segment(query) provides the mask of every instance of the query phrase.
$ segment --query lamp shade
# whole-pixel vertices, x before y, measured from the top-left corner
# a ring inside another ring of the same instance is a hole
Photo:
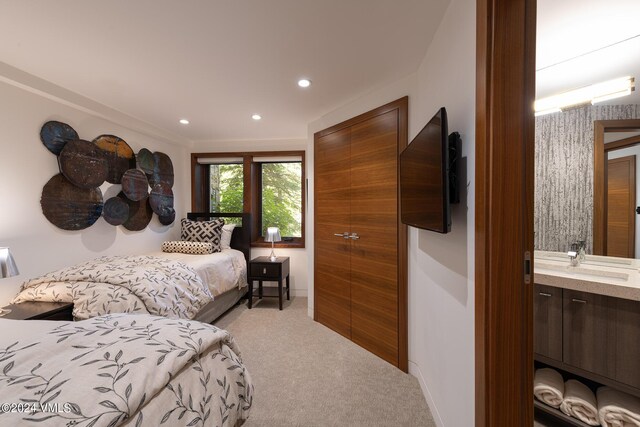
[[[281,237],[280,232],[278,227],[268,227],[267,230],[267,234],[265,237],[265,242],[279,242],[281,241]]]
[[[0,278],[5,278],[15,276],[19,274],[19,272],[14,260],[8,248],[4,247],[0,247]]]

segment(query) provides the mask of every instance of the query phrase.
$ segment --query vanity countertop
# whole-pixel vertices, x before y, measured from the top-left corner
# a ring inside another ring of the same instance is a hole
[[[612,257],[587,255],[585,261],[581,262],[579,266],[571,266],[567,254],[558,252],[535,251],[534,268],[534,282],[539,284],[627,299],[631,300],[640,301],[640,260]]]

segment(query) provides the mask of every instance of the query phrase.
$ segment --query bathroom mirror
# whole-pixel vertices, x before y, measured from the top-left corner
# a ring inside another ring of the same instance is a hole
[[[640,247],[635,242],[640,239],[640,216],[634,210],[640,203],[640,195],[635,195],[640,189],[640,157],[630,157],[640,153],[640,100],[636,103],[612,105],[591,105],[536,118],[535,179],[535,249],[548,251],[567,252],[572,242],[585,239],[588,254],[640,258]]]
[[[635,237],[626,236],[617,243],[615,232],[610,239],[606,230],[605,194],[605,167],[609,154],[605,155],[604,146],[618,140],[633,137],[632,130],[607,127],[602,132],[602,146],[596,151],[596,122],[628,120],[640,120],[640,55],[632,54],[640,51],[640,35],[635,24],[639,3],[635,0],[617,0],[613,2],[604,2],[597,0],[567,0],[560,2],[549,0],[538,0],[537,7],[536,66],[536,96],[537,100],[628,76],[634,77],[636,90],[626,96],[609,100],[607,96],[597,97],[594,106],[589,102],[563,106],[561,111],[535,117],[535,164],[534,247],[538,250],[567,253],[572,242],[585,240],[588,254],[606,254],[604,240],[606,234],[606,248],[629,246],[630,241],[640,237],[640,224],[636,224]],[[640,258],[640,247],[634,248],[634,256]],[[640,167],[640,158],[636,156],[636,167]],[[640,206],[640,197],[634,202]],[[631,218],[627,208],[624,213]],[[640,125],[636,129],[640,134]]]
[[[640,185],[637,181],[640,177],[640,157],[640,119],[630,119],[628,120],[608,120],[596,121],[594,125],[595,138],[594,153],[594,254],[630,258],[640,257],[640,235],[637,230],[640,225],[640,207],[638,209]]]

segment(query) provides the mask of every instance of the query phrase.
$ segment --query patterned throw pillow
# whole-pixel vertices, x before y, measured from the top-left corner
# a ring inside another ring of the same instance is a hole
[[[210,254],[214,252],[213,244],[210,242],[201,242],[179,241],[165,241],[162,245],[162,251],[170,253],[178,253],[199,255]]]
[[[210,242],[213,244],[214,252],[219,252],[221,249],[221,237],[224,220],[218,219],[211,221],[193,221],[186,219],[182,219],[181,224],[181,240],[195,242]]]

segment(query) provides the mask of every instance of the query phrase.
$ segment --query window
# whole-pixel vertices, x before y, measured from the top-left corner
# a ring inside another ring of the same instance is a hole
[[[263,237],[268,227],[279,227],[281,235],[285,238],[302,236],[302,189],[301,185],[302,167],[301,162],[279,162],[275,163],[261,163],[261,197],[262,213],[261,230]]]
[[[275,245],[283,247],[304,247],[304,152],[275,152],[257,153],[192,153],[192,211],[202,211],[236,213],[242,212],[251,213],[252,246],[271,246],[263,240],[268,227],[279,227],[283,241]],[[224,218],[229,222],[241,221],[241,218]]]
[[[243,164],[226,163],[228,164],[213,164],[209,165],[209,212],[243,213],[244,184],[243,169]],[[225,221],[235,223],[241,226],[241,218],[225,218]]]

